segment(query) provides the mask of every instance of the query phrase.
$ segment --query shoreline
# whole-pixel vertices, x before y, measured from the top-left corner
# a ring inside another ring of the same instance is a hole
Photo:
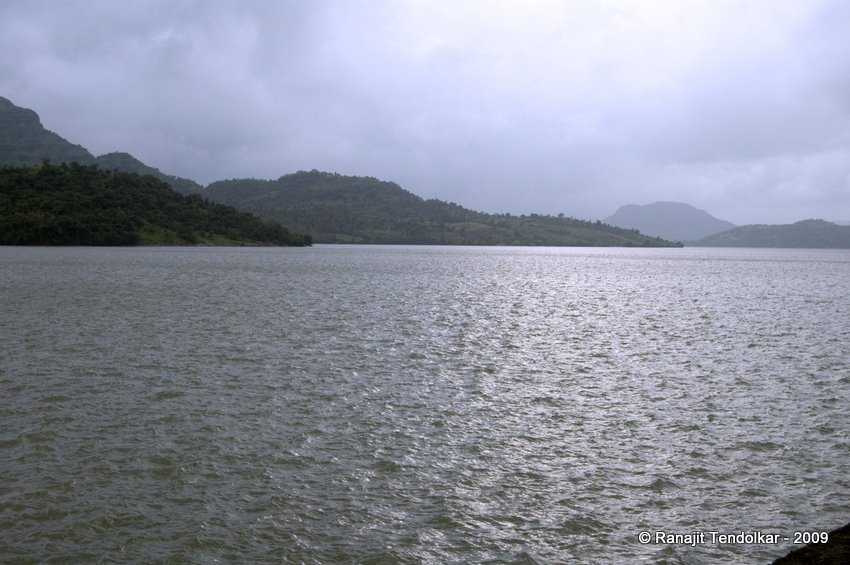
[[[809,544],[793,550],[786,555],[772,562],[772,565],[808,565],[812,564],[827,565],[842,565],[850,563],[850,523],[829,532],[829,541],[824,544]]]

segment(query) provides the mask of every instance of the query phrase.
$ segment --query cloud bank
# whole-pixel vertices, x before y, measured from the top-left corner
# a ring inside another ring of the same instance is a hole
[[[45,126],[98,153],[124,149],[162,170],[204,182],[243,176],[272,178],[300,169],[318,169],[392,179],[415,192],[489,211],[565,213],[584,218],[605,217],[622,204],[669,200],[687,201],[735,223],[786,222],[811,216],[850,221],[850,36],[846,32],[850,4],[839,2],[680,0],[649,2],[478,1],[456,2],[404,1],[219,2],[215,1],[85,2],[7,1],[0,4],[0,95],[40,113]]]

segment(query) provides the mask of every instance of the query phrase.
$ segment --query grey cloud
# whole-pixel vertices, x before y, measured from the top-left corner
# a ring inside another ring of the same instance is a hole
[[[561,212],[582,217],[605,217],[621,204],[667,199],[690,202],[736,222],[789,221],[810,216],[842,219],[850,216],[850,42],[844,30],[850,11],[846,3],[755,2],[567,3],[552,0],[539,2],[218,2],[214,1],[88,2],[5,2],[0,5],[0,94],[39,112],[46,125],[97,153],[125,149],[158,168],[204,182],[238,176],[274,177],[299,169],[315,168],[392,179],[416,192],[487,210]]]

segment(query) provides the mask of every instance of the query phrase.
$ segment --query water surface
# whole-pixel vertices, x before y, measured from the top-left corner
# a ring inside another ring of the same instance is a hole
[[[636,538],[640,530],[759,530],[773,532],[830,529],[850,521],[850,252],[840,251],[717,249],[600,249],[320,246],[310,249],[169,248],[0,248],[0,560],[227,562],[381,563],[558,562],[760,563],[786,553],[790,546],[642,546]]]

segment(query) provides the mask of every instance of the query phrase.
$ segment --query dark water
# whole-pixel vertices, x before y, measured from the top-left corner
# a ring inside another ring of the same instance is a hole
[[[320,246],[312,249],[52,249],[0,248],[0,561],[126,562],[489,563],[563,562],[760,563],[787,552],[789,545],[639,545],[638,531],[753,530],[782,533],[833,528],[850,520],[850,255],[839,251],[669,249],[651,250]]]

